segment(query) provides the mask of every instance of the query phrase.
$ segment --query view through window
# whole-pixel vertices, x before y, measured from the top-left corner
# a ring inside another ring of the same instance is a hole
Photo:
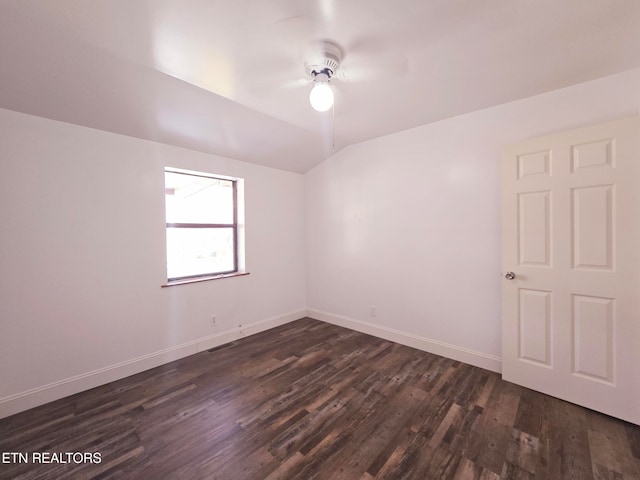
[[[166,241],[167,247],[167,273],[168,281],[210,276],[238,272],[237,192],[237,181],[198,174],[165,170]]]

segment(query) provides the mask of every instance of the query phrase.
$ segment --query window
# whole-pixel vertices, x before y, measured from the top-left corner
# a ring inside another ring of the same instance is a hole
[[[207,277],[238,272],[238,180],[165,169],[166,240],[167,250],[167,272],[168,282]]]

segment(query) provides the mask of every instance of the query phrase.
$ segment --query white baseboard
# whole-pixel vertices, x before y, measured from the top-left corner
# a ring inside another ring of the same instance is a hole
[[[297,311],[264,320],[195,340],[106,367],[71,377],[0,399],[0,419],[113,381],[118,380],[208,349],[285,324],[306,316],[354,330],[466,363],[500,373],[501,369],[501,359],[495,356],[396,330],[312,309],[302,309]]]
[[[196,353],[288,323],[306,316],[307,310],[301,310],[249,324],[214,335],[200,338],[195,340],[106,367],[61,380],[0,399],[0,419],[55,400],[124,378]]]
[[[502,365],[501,358],[496,356],[435,340],[365,322],[312,309],[307,309],[307,316],[319,320],[371,335],[434,354],[442,356],[482,368],[499,373],[501,373]]]

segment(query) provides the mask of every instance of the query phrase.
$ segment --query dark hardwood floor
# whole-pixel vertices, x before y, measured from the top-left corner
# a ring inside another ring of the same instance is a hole
[[[640,427],[558,400],[504,381],[495,373],[311,319],[305,319],[0,420],[0,452],[23,452],[29,463],[0,463],[0,479],[124,478],[145,479],[455,479],[640,479]],[[33,452],[100,452],[101,463],[32,463]]]

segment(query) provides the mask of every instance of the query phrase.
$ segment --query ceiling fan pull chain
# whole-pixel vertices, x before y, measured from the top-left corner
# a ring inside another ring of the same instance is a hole
[[[332,106],[332,148],[335,149],[335,102]]]

